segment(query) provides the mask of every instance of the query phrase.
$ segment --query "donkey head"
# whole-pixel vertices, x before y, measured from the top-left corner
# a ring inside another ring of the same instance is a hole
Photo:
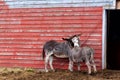
[[[74,35],[68,38],[61,38],[64,40],[68,42],[71,47],[80,47],[80,39],[79,38],[81,34],[76,34],[78,35]]]
[[[66,41],[67,41],[68,45],[72,48],[74,47],[74,44],[71,39],[67,38],[61,38]]]

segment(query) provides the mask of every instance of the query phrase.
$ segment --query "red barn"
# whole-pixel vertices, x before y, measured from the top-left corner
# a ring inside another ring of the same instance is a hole
[[[81,40],[83,46],[87,45],[93,47],[95,50],[95,60],[98,69],[102,69],[106,68],[106,27],[106,18],[106,14],[105,14],[107,9],[114,9],[115,7],[115,2],[117,1],[111,0],[0,0],[0,67],[25,67],[40,68],[44,68],[44,62],[41,57],[42,48],[44,43],[49,40],[54,39],[52,40],[62,41],[61,38],[64,37],[70,36],[75,34],[82,33]],[[67,69],[68,65],[68,60],[62,59],[55,59],[54,66],[56,68],[58,68]],[[82,68],[86,68],[83,64]]]

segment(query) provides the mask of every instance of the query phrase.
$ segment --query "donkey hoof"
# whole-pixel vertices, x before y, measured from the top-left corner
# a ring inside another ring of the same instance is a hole
[[[53,69],[53,72],[55,72],[57,71]]]
[[[79,73],[81,70],[78,70]]]
[[[71,69],[68,70],[71,72],[73,72],[73,70]]]
[[[94,73],[97,73],[97,71],[94,71]]]
[[[88,75],[93,75],[90,73],[88,73]]]
[[[48,72],[48,70],[45,70],[45,72]]]
[[[88,75],[91,75],[91,73],[88,73]]]

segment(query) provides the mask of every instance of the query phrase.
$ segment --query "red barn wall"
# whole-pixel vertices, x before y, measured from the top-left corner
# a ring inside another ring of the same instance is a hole
[[[66,7],[46,8],[10,8],[2,1],[0,1],[0,67],[25,67],[40,68],[44,68],[44,62],[41,57],[42,49],[43,46],[46,41],[53,39],[53,40],[62,41],[61,37],[65,37],[80,33],[82,33],[82,35],[80,38],[83,47],[84,46],[90,46],[94,48],[95,50],[95,61],[97,65],[97,68],[101,69],[102,67],[102,7]],[[68,65],[68,60],[66,59],[55,59],[53,64],[55,68],[58,68],[67,69]],[[85,68],[84,64],[81,68]]]

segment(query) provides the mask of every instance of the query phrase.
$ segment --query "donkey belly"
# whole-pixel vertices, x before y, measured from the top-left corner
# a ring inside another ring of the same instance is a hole
[[[64,46],[58,45],[60,46],[56,46],[53,51],[54,55],[55,56],[59,58],[68,58],[66,49],[64,49]]]
[[[72,60],[73,58],[73,62],[82,62],[83,61],[82,57],[74,56],[73,56]]]
[[[54,54],[55,57],[62,58],[67,58],[69,57],[64,54],[58,55],[59,54]]]
[[[60,51],[55,51],[53,52],[55,57],[62,58],[68,58],[68,57],[64,52]]]

